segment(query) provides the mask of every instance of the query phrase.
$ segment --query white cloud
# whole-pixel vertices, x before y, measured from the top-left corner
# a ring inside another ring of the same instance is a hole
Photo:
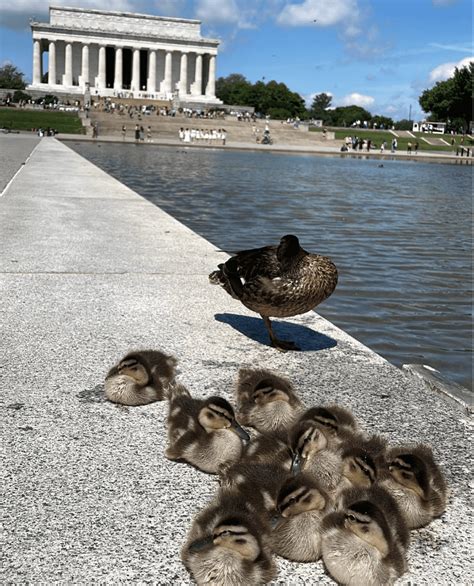
[[[2,27],[20,30],[28,28],[30,19],[41,22],[49,22],[49,2],[42,0],[16,0],[8,5],[4,4],[1,10]],[[131,0],[109,0],[105,6],[103,0],[67,0],[63,1],[59,0],[50,3],[55,6],[72,6],[80,8],[85,8],[124,11],[137,11],[136,3]]]
[[[470,62],[474,62],[474,57],[467,57],[458,62],[450,62],[442,64],[438,66],[431,71],[429,75],[429,82],[434,83],[446,80],[453,76],[456,67],[461,68],[461,67],[469,65]]]
[[[356,0],[305,0],[297,4],[286,4],[280,13],[277,17],[277,22],[282,25],[293,26],[298,26],[311,25],[325,27],[345,23],[352,28],[359,17],[359,11]]]
[[[372,96],[365,95],[354,92],[343,97],[337,100],[337,106],[349,106],[354,105],[362,107],[366,107],[370,106],[374,104],[375,100]]]
[[[237,24],[240,19],[239,10],[235,0],[197,0],[195,12],[197,18],[209,23],[216,24]]]

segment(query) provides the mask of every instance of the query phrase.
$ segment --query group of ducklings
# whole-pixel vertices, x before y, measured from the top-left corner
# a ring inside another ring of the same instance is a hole
[[[267,370],[242,368],[238,373],[234,395],[237,411],[223,397],[193,398],[184,386],[175,381],[176,359],[159,351],[138,351],[127,355],[107,374],[104,391],[110,401],[128,405],[140,405],[165,399],[169,401],[167,458],[174,461],[184,461],[205,472],[218,475],[220,486],[214,498],[195,518],[181,553],[182,561],[198,584],[243,585],[263,584],[276,578],[277,571],[272,553],[293,561],[312,562],[322,558],[326,570],[337,583],[350,585],[390,585],[407,570],[406,555],[410,530],[424,526],[444,512],[447,498],[446,482],[429,446],[423,445],[389,446],[384,438],[364,433],[350,411],[337,405],[306,407],[298,397],[290,380]],[[241,425],[252,428],[250,435]]]

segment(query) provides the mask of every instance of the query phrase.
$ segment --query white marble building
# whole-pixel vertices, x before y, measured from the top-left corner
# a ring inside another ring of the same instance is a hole
[[[180,101],[214,104],[222,103],[215,97],[216,59],[219,40],[201,37],[201,21],[130,13],[51,6],[49,23],[31,22],[33,41],[33,81],[27,88],[54,94],[64,93],[82,95],[90,91],[90,95],[131,97],[164,100],[178,96]],[[41,81],[47,69],[47,80]],[[45,56],[48,52],[47,67]]]

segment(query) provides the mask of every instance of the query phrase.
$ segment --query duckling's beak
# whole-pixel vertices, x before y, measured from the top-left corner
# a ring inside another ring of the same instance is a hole
[[[278,510],[274,510],[270,518],[270,525],[272,530],[274,530],[278,528],[278,527],[282,522],[284,520],[281,514]]]
[[[190,553],[194,553],[202,551],[213,546],[214,545],[213,540],[213,535],[198,539],[193,542],[189,545],[188,550]]]
[[[249,442],[250,438],[249,434],[238,424],[236,420],[232,420],[231,425],[231,429],[245,442]]]
[[[295,453],[292,460],[291,469],[292,474],[296,476],[297,475],[301,472],[301,459],[299,454]]]

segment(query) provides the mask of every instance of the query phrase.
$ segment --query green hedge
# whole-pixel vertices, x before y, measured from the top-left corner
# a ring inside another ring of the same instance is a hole
[[[0,108],[0,128],[6,128],[12,130],[25,130],[30,131],[34,129],[43,128],[45,129],[49,127],[54,129],[61,133],[72,134],[84,134],[84,130],[82,126],[81,122],[76,113],[59,112],[47,110],[32,110],[8,107],[9,108]]]

